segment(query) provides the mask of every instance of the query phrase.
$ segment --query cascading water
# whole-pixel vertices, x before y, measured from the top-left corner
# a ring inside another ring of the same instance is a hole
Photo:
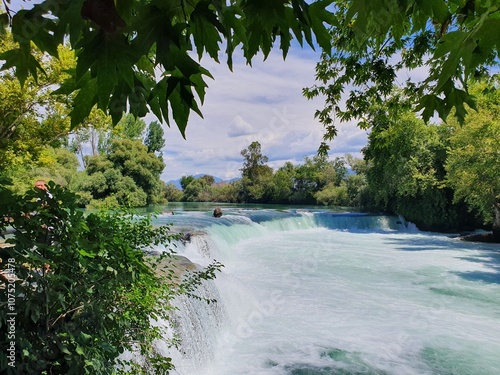
[[[199,292],[208,298],[216,298],[218,303],[209,305],[201,301],[188,299],[178,301],[179,311],[174,320],[182,340],[181,353],[172,353],[179,375],[324,375],[330,374],[429,375],[497,375],[500,364],[500,245],[465,243],[450,236],[419,232],[401,218],[377,215],[345,214],[326,211],[294,210],[285,211],[227,209],[221,219],[212,218],[209,213],[186,213],[170,218],[159,218],[159,225],[169,221],[190,231],[189,241],[179,247],[178,252],[202,266],[214,258],[224,264],[223,272]]]

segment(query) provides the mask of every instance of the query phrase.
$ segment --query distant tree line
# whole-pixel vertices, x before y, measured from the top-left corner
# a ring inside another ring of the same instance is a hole
[[[167,187],[167,200],[172,201],[202,201],[225,202],[282,204],[319,204],[358,207],[360,200],[358,196],[365,183],[364,177],[348,173],[348,167],[359,169],[363,161],[348,155],[343,158],[337,158],[330,160],[325,156],[304,157],[304,164],[294,165],[289,162],[275,171],[267,164],[268,158],[262,154],[260,142],[254,141],[248,147],[241,151],[244,160],[241,170],[242,178],[230,183],[226,182],[215,183],[214,177],[206,175],[199,178],[192,176],[183,176],[180,180],[182,190],[177,189],[172,183]]]

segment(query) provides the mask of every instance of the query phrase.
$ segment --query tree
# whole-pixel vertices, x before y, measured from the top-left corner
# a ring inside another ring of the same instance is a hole
[[[494,237],[500,242],[500,175],[499,171],[500,159],[500,92],[497,87],[498,76],[491,82],[483,82],[477,83],[471,88],[478,98],[477,105],[478,113],[471,113],[466,117],[464,126],[458,126],[455,121],[448,122],[454,125],[454,131],[451,137],[450,148],[446,162],[447,182],[454,190],[454,197],[455,201],[463,200],[479,212],[480,216],[485,223],[492,224]]]
[[[86,158],[84,152],[85,145],[90,145],[90,155],[94,156],[105,153],[107,148],[109,136],[108,135],[112,130],[112,125],[111,118],[98,109],[97,108],[93,108],[89,115],[84,120],[76,130],[72,132],[71,137],[70,149],[79,155],[85,167],[86,167]]]
[[[141,119],[136,118],[131,114],[125,114],[120,120],[117,124],[112,130],[113,138],[118,138],[134,140],[142,140],[143,138],[144,131],[146,127],[146,123]]]
[[[215,178],[213,176],[209,175],[204,175],[199,178],[203,180],[204,180],[208,186],[211,186],[215,184]]]
[[[183,195],[184,193],[183,200],[185,201],[192,202],[203,201],[207,201],[208,196],[208,192],[210,188],[210,185],[204,179],[198,178],[193,180],[184,188]],[[205,195],[205,198],[200,196]]]
[[[9,8],[10,0],[6,0],[7,11],[0,18],[2,26],[10,28],[18,45],[0,55],[5,62],[3,69],[15,68],[16,75],[23,84],[30,75],[39,77],[41,57],[34,56],[32,44],[44,52],[56,57],[58,46],[68,40],[79,56],[76,69],[57,92],[69,95],[76,93],[70,122],[74,128],[88,115],[94,105],[111,114],[116,125],[125,110],[137,116],[144,116],[151,110],[160,122],[174,120],[184,136],[190,110],[201,115],[197,101],[203,102],[206,85],[204,78],[211,74],[191,58],[190,52],[195,49],[198,56],[207,55],[218,62],[220,48],[224,44],[228,64],[231,69],[233,52],[241,47],[248,64],[260,51],[265,59],[278,39],[280,48],[286,57],[293,37],[312,46],[317,42],[325,54],[318,68],[318,86],[306,91],[308,97],[326,94],[326,107],[316,114],[326,126],[325,141],[337,135],[332,113],[337,112],[340,120],[359,119],[361,127],[372,126],[365,115],[368,104],[382,100],[396,82],[399,73],[421,67],[428,67],[427,78],[420,82],[407,81],[406,92],[413,98],[410,104],[423,112],[424,119],[429,119],[436,111],[444,120],[453,108],[460,119],[465,117],[465,102],[473,107],[473,99],[467,91],[467,81],[498,62],[499,2],[486,0],[318,0],[308,3],[304,0],[238,1],[196,0],[189,2],[170,0],[144,2],[137,0],[116,3],[110,0],[77,0],[69,2],[42,1],[14,14]],[[353,87],[344,111],[340,109],[340,95],[351,83]],[[319,149],[325,151],[329,148],[324,142]],[[155,70],[161,73],[156,80]]]
[[[242,176],[253,180],[257,179],[259,175],[266,166],[267,168],[268,157],[262,154],[260,142],[254,141],[246,148],[239,153],[244,157],[243,166],[241,170]]]
[[[257,202],[269,199],[272,181],[273,169],[267,165],[268,157],[262,154],[261,150],[261,146],[258,141],[254,141],[247,148],[242,150],[241,154],[244,158],[242,170],[242,195],[241,200],[244,202]]]
[[[291,162],[286,162],[284,166],[280,168],[274,173],[273,178],[272,191],[271,195],[271,199],[273,203],[289,203],[291,196],[293,192],[295,180],[295,168]]]
[[[19,193],[23,193],[32,188],[35,181],[41,179],[48,181],[52,180],[64,187],[69,187],[78,175],[77,171],[79,164],[75,154],[65,148],[53,148],[48,146],[43,148],[38,156],[37,160],[33,161],[29,164],[22,163],[11,165],[1,174],[5,177],[8,177],[12,182],[13,189]]]
[[[157,121],[153,121],[148,126],[144,143],[148,148],[148,153],[159,153],[161,157],[161,150],[165,145],[164,132],[162,127]]]
[[[173,183],[168,183],[170,184],[165,184],[163,190],[165,198],[168,202],[181,202],[183,197],[183,195],[182,191],[177,188]]]
[[[180,180],[180,183],[183,190],[194,180],[195,180],[195,177],[191,175],[187,176],[182,176]]]
[[[5,62],[3,69],[13,68],[22,85],[29,75],[37,77],[41,71],[39,61],[33,54],[32,44],[51,56],[57,56],[57,46],[67,41],[78,54],[77,67],[57,92],[66,95],[76,94],[72,104],[71,121],[73,129],[86,118],[94,105],[111,115],[116,125],[126,110],[140,118],[152,111],[161,123],[173,120],[184,136],[190,110],[201,115],[196,99],[203,103],[206,85],[204,78],[212,76],[191,57],[194,48],[199,58],[206,54],[218,62],[220,47],[224,45],[228,64],[231,69],[234,50],[241,48],[248,63],[260,52],[265,59],[277,40],[285,58],[293,37],[301,44],[314,46],[316,42],[327,51],[331,42],[326,28],[333,20],[327,9],[330,1],[315,1],[309,4],[303,0],[285,1],[281,0],[255,1],[217,1],[195,0],[190,2],[174,0],[132,1],[116,2],[109,0],[78,0],[67,2],[42,1],[14,14],[9,8],[10,0],[6,0],[7,10],[0,18],[4,27],[9,26],[18,45],[0,56]]]
[[[91,193],[85,195],[80,203],[85,205],[90,204],[94,206],[100,204],[91,200],[100,200],[111,206],[121,205],[134,207],[143,206],[148,204],[159,203],[163,201],[163,184],[160,179],[160,175],[164,168],[164,163],[153,154],[147,152],[147,147],[138,140],[122,139],[114,139],[109,147],[108,154],[86,157],[86,173],[88,178],[81,180],[75,190]]]
[[[109,153],[112,144],[114,140],[126,139],[131,140],[137,140],[142,141],[145,128],[146,128],[146,124],[141,118],[137,118],[130,114],[124,114],[116,126],[112,126],[111,118],[109,116],[108,119],[107,126],[102,128],[102,130],[99,134],[99,151],[101,154],[105,154]],[[91,113],[96,109],[94,108]]]
[[[336,120],[343,121],[356,120],[361,128],[376,126],[387,114],[378,104],[385,104],[385,108],[408,107],[421,112],[427,122],[436,112],[444,121],[453,110],[459,120],[463,121],[466,111],[466,104],[475,109],[473,97],[468,90],[469,79],[485,73],[488,68],[497,64],[499,46],[498,37],[500,2],[484,0],[460,0],[456,1],[440,0],[338,0],[333,8],[338,23],[331,30],[333,52],[325,51],[316,69],[316,85],[303,91],[307,98],[325,97],[325,106],[315,114],[324,125],[326,130],[320,151],[325,152],[329,149],[326,142],[337,135]],[[405,79],[417,68],[426,69],[426,77],[421,80]],[[404,95],[388,101],[394,87],[403,80]],[[349,89],[346,101],[343,95]]]
[[[11,167],[36,162],[46,146],[58,147],[63,143],[69,132],[69,120],[64,117],[64,98],[54,95],[50,95],[51,87],[60,83],[66,75],[64,71],[71,68],[75,60],[72,52],[60,45],[58,52],[60,59],[50,58],[43,59],[41,65],[46,73],[36,81],[29,77],[22,87],[12,71],[5,71],[0,74],[0,172]],[[5,33],[0,36],[0,53],[15,47],[11,33]],[[41,58],[41,52],[35,49],[32,53]]]
[[[408,113],[398,120],[387,124],[385,128],[379,126],[372,131],[369,138],[369,145],[363,150],[368,166],[366,174],[369,192],[374,205],[369,208],[386,211],[396,214],[400,214],[423,230],[432,230],[447,231],[460,229],[474,223],[473,215],[466,215],[466,206],[462,203],[453,204],[453,192],[446,184],[446,172],[444,167],[448,145],[448,130],[446,126],[428,126],[414,114]]]
[[[349,203],[348,191],[347,190],[347,186],[344,182],[338,186],[331,182],[330,182],[321,190],[315,193],[314,196],[318,203],[325,205],[334,206],[347,206]]]
[[[135,183],[139,187],[148,195],[147,203],[157,203],[156,200],[161,192],[161,186],[160,175],[165,166],[163,162],[157,158],[154,154],[147,152],[147,148],[138,141],[123,139],[125,140],[117,140],[113,141],[108,158],[113,163],[114,167],[120,171],[123,176],[129,176]]]
[[[240,180],[231,183],[223,182],[217,184],[211,188],[211,202],[219,202],[238,203],[238,196],[241,189],[240,186]]]
[[[333,160],[329,160],[326,154],[319,154],[311,158],[307,157],[304,158],[304,164],[297,166],[296,171],[294,189],[292,200],[297,203],[316,203],[316,199],[315,194],[327,186],[331,189],[334,186],[338,187],[347,175],[347,169],[345,166],[345,161],[341,158],[336,158]]]

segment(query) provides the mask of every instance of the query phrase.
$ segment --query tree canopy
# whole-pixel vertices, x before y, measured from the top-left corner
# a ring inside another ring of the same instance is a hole
[[[6,0],[7,11],[0,16],[3,26],[9,25],[17,45],[0,55],[0,60],[6,60],[3,69],[15,68],[15,73],[23,85],[30,75],[37,79],[44,71],[39,58],[33,54],[33,45],[49,55],[58,56],[57,46],[68,42],[77,54],[76,68],[70,71],[70,77],[58,88],[57,93],[74,96],[70,126],[75,127],[87,117],[94,105],[111,115],[116,124],[126,111],[141,117],[152,111],[162,123],[174,120],[183,135],[191,110],[201,115],[197,101],[203,102],[206,86],[205,79],[212,75],[191,57],[195,51],[199,58],[206,54],[218,62],[220,49],[224,47],[228,66],[232,68],[232,57],[235,50],[241,47],[248,64],[259,52],[266,58],[277,39],[285,57],[293,39],[312,46],[317,43],[327,50],[330,42],[327,27],[333,20],[326,8],[331,1],[318,1],[308,4],[303,0],[286,1],[280,0],[253,1],[161,0],[146,1],[80,0],[69,1],[46,0],[36,4],[25,4],[29,8],[14,12],[9,9],[10,0]]]
[[[471,86],[471,91],[476,93],[479,112],[471,114],[466,117],[464,127],[450,121],[450,125],[454,130],[451,140],[451,145],[446,163],[446,167],[448,184],[453,187],[455,200],[465,200],[469,205],[471,210],[475,209],[480,213],[480,217],[487,223],[493,223],[492,227],[494,235],[500,240],[500,174],[498,170],[500,163],[500,124],[499,120],[500,106],[500,91],[490,89],[497,85],[500,78],[496,77],[492,82],[479,82]]]
[[[383,122],[394,107],[407,107],[421,115],[426,122],[437,114],[442,120],[446,120],[451,112],[463,123],[468,107],[475,108],[474,98],[467,89],[470,79],[481,76],[498,63],[498,49],[500,45],[500,2],[487,0],[338,0],[334,9],[335,17],[338,23],[331,29],[332,43],[332,53],[325,52],[316,69],[316,85],[304,90],[305,97],[312,98],[320,96],[325,98],[325,108],[317,111],[316,116],[324,124],[326,131],[320,151],[328,151],[327,142],[337,135],[336,121],[357,121],[360,128],[368,128]],[[394,85],[400,87],[402,91],[399,96],[391,96]]]
[[[406,82],[407,93],[415,98],[414,107],[422,110],[425,120],[437,113],[445,119],[453,107],[462,120],[465,114],[464,102],[474,106],[467,89],[467,80],[498,61],[500,3],[487,0],[320,0],[307,2],[303,0],[195,0],[191,1],[165,0],[140,1],[82,0],[66,1],[46,0],[36,4],[23,4],[28,8],[16,12],[10,9],[11,0],[5,0],[6,10],[0,17],[1,24],[11,30],[17,44],[0,55],[4,70],[14,68],[17,77],[24,85],[30,75],[36,79],[45,75],[41,58],[34,53],[34,47],[52,56],[58,56],[58,46],[68,42],[77,55],[76,68],[69,70],[70,75],[56,92],[72,97],[71,127],[75,127],[87,117],[94,105],[111,115],[116,125],[126,110],[140,117],[152,111],[162,123],[174,121],[184,136],[190,111],[202,115],[199,106],[203,101],[209,73],[192,56],[208,56],[218,62],[222,48],[231,69],[234,53],[240,48],[248,64],[259,52],[265,59],[277,42],[285,57],[294,38],[301,44],[322,47],[324,57],[318,68],[318,86],[306,93],[310,97],[323,93],[327,95],[327,107],[318,113],[327,128],[326,140],[337,134],[332,121],[332,111],[338,112],[342,119],[363,117],[370,101],[377,100],[400,79],[401,71],[425,67],[427,71],[423,82]],[[344,110],[340,109],[339,96],[351,84],[360,89],[353,90]]]

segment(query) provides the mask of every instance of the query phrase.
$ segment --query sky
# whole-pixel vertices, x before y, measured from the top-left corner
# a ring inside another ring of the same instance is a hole
[[[323,126],[314,117],[315,111],[323,107],[323,99],[308,100],[302,94],[302,89],[314,85],[315,66],[319,59],[319,53],[306,48],[294,46],[284,62],[280,50],[273,50],[267,60],[256,57],[251,67],[236,58],[231,72],[222,58],[220,65],[209,59],[200,63],[213,74],[214,79],[207,78],[208,87],[202,108],[203,118],[194,113],[191,114],[184,139],[173,122],[170,128],[164,126],[166,143],[162,151],[166,166],[161,177],[166,182],[188,175],[207,174],[227,180],[241,176],[243,158],[240,153],[254,141],[258,141],[261,145],[262,153],[269,158],[268,165],[275,169],[279,168],[289,161],[295,164],[302,164],[305,156],[314,156],[322,140]],[[330,145],[330,158],[342,156],[348,153],[361,157],[360,151],[367,143],[367,132],[357,128],[355,124],[342,124],[338,123],[338,137]],[[151,113],[145,119],[146,123],[157,120]]]

